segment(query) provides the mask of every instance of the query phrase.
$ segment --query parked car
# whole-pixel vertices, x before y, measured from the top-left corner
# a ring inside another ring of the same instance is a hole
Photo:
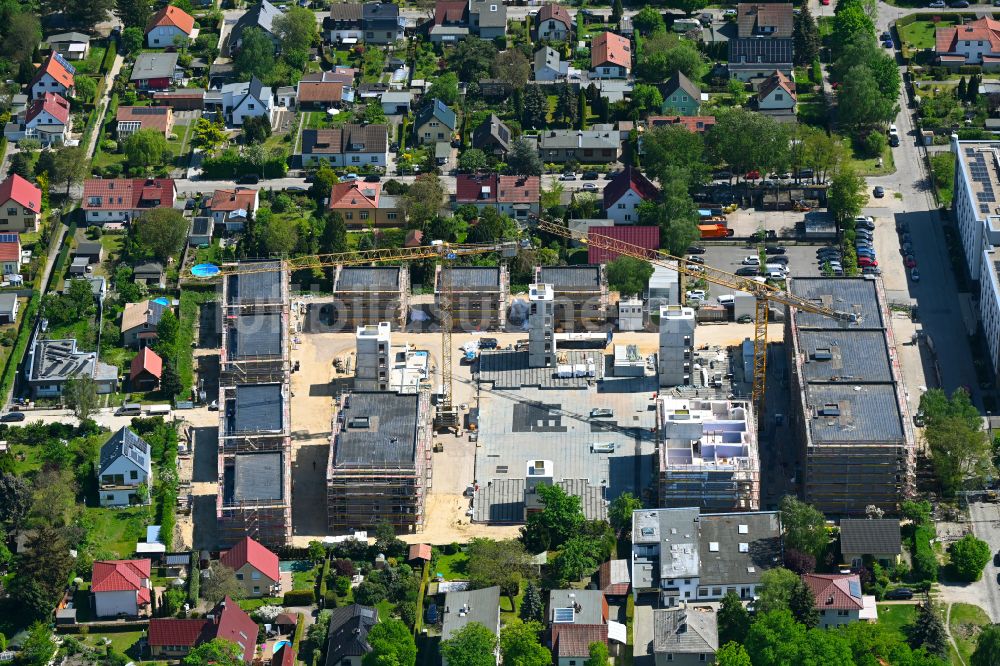
[[[751,255],[744,258],[741,263],[748,266],[759,266],[760,262],[759,257],[754,255]]]
[[[858,257],[858,265],[863,268],[867,266],[876,267],[878,266],[878,262],[874,258],[870,258],[866,256]]]
[[[687,254],[703,254],[706,252],[706,248],[702,246],[692,245],[687,248]]]
[[[597,191],[598,188],[596,184],[591,182],[587,182],[582,185],[582,190],[587,191]]]
[[[691,255],[686,258],[688,262],[693,263],[700,264],[704,264],[705,262],[704,258],[696,255]]]
[[[788,265],[789,261],[789,257],[782,255],[776,256],[771,256],[766,259],[767,263],[775,263]]]
[[[760,174],[759,170],[753,170],[745,173],[745,180],[757,180],[761,178],[761,174]]]
[[[260,178],[257,176],[252,174],[248,174],[240,177],[236,181],[237,184],[255,184],[259,183]]]
[[[881,269],[874,267],[865,267],[861,269],[863,275],[881,275]]]
[[[883,31],[880,36],[880,39],[883,41],[891,39],[891,33],[888,31]]]
[[[575,181],[576,177],[575,173],[566,172],[560,175],[559,178],[560,181]]]
[[[943,8],[947,6],[944,0],[934,0],[933,2],[929,3],[928,7],[933,8]]]
[[[917,268],[913,267],[910,271],[910,278],[915,282],[919,282],[920,278],[919,272]]]
[[[967,0],[955,0],[948,5],[952,8],[956,8],[960,9],[967,8],[971,5]]]
[[[582,175],[582,180],[598,180],[599,176],[598,172],[594,171],[585,171]]]
[[[913,598],[913,591],[908,588],[898,588],[887,591],[884,597],[887,600],[908,600]]]
[[[756,267],[740,267],[735,272],[736,275],[745,277],[750,276],[755,276],[759,274],[759,269]]]
[[[856,253],[859,258],[866,257],[872,259],[876,259],[876,254],[873,249],[864,247],[856,248]]]
[[[375,183],[380,182],[380,176],[376,174],[370,174],[364,177],[364,182]]]
[[[876,198],[883,198],[885,195],[885,189],[881,186],[876,186],[873,190],[873,196]]]
[[[890,147],[898,147],[900,142],[898,135],[891,135],[889,138],[889,143]],[[893,46],[890,42],[885,45],[890,48]]]
[[[0,422],[20,422],[25,421],[26,417],[25,413],[21,412],[10,412],[0,417]]]
[[[707,295],[705,290],[698,289],[694,290],[690,290],[685,293],[686,298],[689,300],[704,300]]]
[[[767,254],[782,255],[786,254],[786,248],[779,246],[768,245],[770,246],[765,246],[765,250]]]
[[[908,268],[917,268],[917,263],[914,257],[910,256],[906,256],[904,260],[904,265]]]
[[[497,349],[498,345],[498,341],[496,338],[488,337],[484,337],[479,339],[479,348],[482,350],[490,350]]]

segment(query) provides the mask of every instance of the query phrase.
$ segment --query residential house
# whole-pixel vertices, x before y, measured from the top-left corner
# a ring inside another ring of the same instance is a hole
[[[66,99],[55,93],[45,93],[42,97],[33,100],[25,110],[23,115],[17,117],[17,122],[8,123],[4,130],[4,136],[10,141],[17,141],[24,138],[36,139],[44,146],[61,145],[66,141],[71,125],[70,104]]]
[[[535,52],[533,63],[534,79],[539,82],[555,82],[566,78],[569,70],[569,63],[562,60],[559,52],[550,47],[546,46],[541,48]]]
[[[704,664],[714,664],[719,646],[717,623],[717,614],[710,609],[691,609],[683,608],[653,609],[653,657],[655,666],[694,666]]]
[[[539,9],[535,21],[535,25],[533,29],[533,40],[538,41],[566,41],[572,38],[572,33],[574,22],[567,9],[558,3],[548,2]]]
[[[8,291],[0,294],[0,324],[12,324],[16,322],[19,305],[19,301],[16,293]]]
[[[417,113],[414,123],[414,137],[417,143],[423,144],[434,143],[440,141],[451,142],[457,126],[457,118],[455,112],[440,100],[434,99]]]
[[[99,361],[96,352],[85,352],[77,349],[76,339],[44,340],[35,337],[28,353],[24,371],[26,380],[33,398],[60,396],[68,380],[83,376],[91,377],[96,381],[98,394],[107,394],[115,392],[118,386],[118,368]]]
[[[286,642],[276,649],[270,661],[270,666],[294,666],[296,663],[296,652],[292,645],[286,641]]]
[[[610,32],[602,32],[594,38],[591,48],[591,77],[596,78],[626,78],[630,75],[632,54],[630,39]]]
[[[984,71],[997,71],[1000,67],[1000,21],[990,17],[984,17],[973,20],[965,21],[959,25],[935,28],[935,52],[941,65],[955,68],[967,65],[981,65]]]
[[[73,250],[72,255],[75,258],[85,258],[88,264],[99,264],[104,258],[104,250],[103,245],[99,242],[84,241],[79,243],[79,245]]]
[[[754,38],[761,39],[789,39],[793,37],[794,27],[794,17],[793,8],[790,3],[777,2],[759,3],[739,3],[737,7],[737,21],[738,37],[742,39]]]
[[[512,140],[511,130],[493,113],[474,130],[472,138],[472,146],[498,158],[503,159],[509,151]]]
[[[157,52],[142,52],[137,57],[132,69],[129,80],[140,90],[164,90],[170,88],[174,80],[183,73],[177,68],[179,53]]]
[[[715,124],[715,116],[649,116],[647,119],[647,127],[650,128],[672,125],[680,125],[684,127],[689,131],[703,134]]]
[[[242,651],[244,663],[251,664],[254,660],[258,627],[254,621],[237,603],[227,596],[201,619],[150,618],[147,641],[152,656],[159,660],[177,660],[182,658],[197,646],[215,639],[223,639],[238,645]]]
[[[21,263],[21,248],[20,237],[18,233],[4,232],[0,232],[0,275],[2,275],[5,281],[10,281],[12,276],[19,276]]]
[[[865,558],[869,558],[886,568],[893,566],[900,561],[902,550],[899,520],[893,519],[845,519],[840,520],[840,544],[841,562],[847,563],[853,568],[861,567],[864,563]]]
[[[37,186],[16,174],[11,174],[0,183],[0,232],[16,232],[35,231],[40,217],[41,191]]]
[[[130,363],[130,380],[131,390],[135,392],[143,392],[154,391],[158,389],[162,378],[163,366],[162,358],[148,346],[142,348]]]
[[[315,81],[306,81],[300,80],[297,87],[296,96],[296,101],[301,109],[324,109],[339,106],[343,100],[343,83],[339,82]]]
[[[244,589],[247,598],[273,597],[279,595],[281,590],[279,559],[274,553],[250,537],[245,537],[220,556],[220,562],[231,569],[236,573],[236,578]]]
[[[363,657],[372,650],[367,638],[369,632],[378,622],[378,613],[376,608],[354,604],[332,609],[326,644],[326,655],[325,666],[361,666]]]
[[[816,608],[819,612],[819,628],[826,629],[848,624],[862,620],[872,620],[877,619],[875,596],[863,596],[859,574],[802,574],[802,580],[813,594]]]
[[[280,40],[273,28],[273,19],[282,13],[278,8],[267,0],[260,0],[252,6],[237,20],[231,31],[229,38],[230,51],[234,53],[239,51],[242,45],[244,31],[251,27],[261,31],[270,38],[276,50],[280,47]]]
[[[553,661],[556,666],[579,666],[588,662],[590,645],[596,643],[609,644],[609,626],[605,624],[590,624],[554,623],[551,628],[551,641]]]
[[[109,438],[101,447],[98,476],[100,506],[127,506],[135,504],[148,504],[150,500],[149,489],[152,483],[152,474],[150,445],[128,427],[122,427]],[[140,499],[138,489],[140,485],[145,485],[147,489],[146,496]]]
[[[657,594],[662,607],[675,607],[681,602],[719,600],[730,590],[745,601],[754,598],[763,572],[781,565],[781,526],[778,512],[754,512],[702,514],[697,507],[681,508],[644,509],[633,512],[632,569],[633,596]]]
[[[383,124],[373,124],[367,125],[348,123],[337,128],[316,130],[302,130],[302,161],[304,165],[326,162],[332,166],[383,169],[388,165],[388,127]]]
[[[503,2],[496,0],[469,0],[469,27],[472,33],[483,39],[492,40],[506,36],[507,20],[507,7]]]
[[[737,38],[729,40],[728,70],[730,77],[744,82],[759,81],[771,75],[777,69],[787,76],[792,77],[794,42],[793,38],[794,24],[793,7],[787,3],[739,3],[737,11]]]
[[[55,51],[65,59],[71,61],[81,60],[86,58],[89,52],[91,39],[88,35],[77,32],[68,32],[50,35],[43,40],[48,46],[48,48]]]
[[[65,98],[73,97],[75,93],[74,77],[76,69],[64,58],[53,49],[38,68],[28,86],[32,99],[38,99],[44,97],[46,93],[55,93]]]
[[[279,107],[291,109],[295,107],[297,102],[297,88],[293,86],[279,86],[275,92],[275,97],[278,108]]]
[[[625,79],[595,79],[590,82],[594,87],[599,95],[609,103],[621,102],[632,96],[635,84],[634,81]],[[596,129],[596,125],[591,128]]]
[[[269,86],[264,86],[257,77],[253,76],[249,82],[240,82],[228,84],[222,87],[222,110],[228,122],[234,126],[241,126],[246,118],[263,116],[273,123],[274,104],[272,90]]]
[[[164,278],[164,273],[162,264],[158,262],[142,262],[133,267],[133,280],[139,284],[144,284],[162,289],[165,285]]]
[[[409,114],[412,106],[413,96],[410,92],[387,91],[381,94],[379,98],[383,111],[387,115],[404,115]]]
[[[91,586],[94,602],[94,615],[98,618],[115,618],[121,615],[135,618],[149,607],[151,595],[150,574],[152,562],[148,559],[94,561],[92,571]]]
[[[436,44],[447,43],[454,43],[465,39],[470,33],[469,0],[437,0],[435,4],[435,12],[432,26],[429,31],[429,38],[431,42]]]
[[[682,116],[697,116],[703,96],[701,90],[681,72],[677,71],[664,86],[662,91],[663,101],[661,111],[666,114],[678,114]]]
[[[364,41],[363,16],[363,4],[354,2],[337,2],[330,5],[330,13],[323,21],[323,30],[325,38],[332,44],[339,44],[347,46],[354,45]]]
[[[204,203],[204,210],[216,224],[222,224],[227,232],[238,232],[243,230],[248,217],[255,214],[259,204],[259,191],[248,188],[238,188],[234,190],[223,189],[215,191],[210,199]]]
[[[516,219],[525,220],[530,216],[539,215],[540,181],[539,176],[512,176],[491,174],[459,174],[456,178],[456,206],[473,205],[478,209],[493,208],[503,214]]]
[[[211,245],[214,227],[214,221],[211,217],[203,216],[197,216],[192,219],[192,224],[189,232],[188,243],[196,248]]]
[[[87,224],[102,224],[106,222],[127,222],[139,216],[146,210],[160,207],[173,208],[176,191],[173,179],[92,179],[85,180],[82,202]]]
[[[598,642],[607,645],[609,629],[609,607],[603,593],[598,590],[582,590],[564,589],[550,591],[548,609],[548,620],[551,630],[551,641],[554,663],[558,666],[576,666],[586,661],[589,656],[589,643]]]
[[[183,10],[172,5],[166,5],[153,16],[147,25],[146,30],[147,44],[149,48],[163,48],[176,46],[178,37],[187,40],[191,40],[194,29],[194,18]]]
[[[621,155],[621,140],[619,132],[610,130],[545,130],[541,135],[539,142],[539,155],[543,161],[560,163],[574,160],[581,163],[596,164],[609,164],[617,161]]]
[[[605,187],[603,193],[603,205],[606,212],[606,217],[614,220],[616,224],[636,224],[639,220],[639,205],[646,201],[654,202],[659,198],[660,192],[636,167],[626,166],[623,170],[614,175]]]
[[[116,116],[116,133],[118,140],[122,141],[141,129],[153,129],[169,138],[172,129],[174,120],[172,107],[166,106],[123,106],[118,108]]]
[[[630,589],[629,561],[622,559],[615,559],[602,563],[598,572],[598,589],[602,591],[606,597],[624,597]]]
[[[761,84],[756,95],[756,107],[760,113],[781,119],[790,119],[794,120],[795,116],[797,100],[795,83],[780,71],[776,71]]]
[[[397,198],[381,192],[381,183],[370,183],[357,180],[335,184],[332,189],[328,209],[341,213],[348,228],[366,228],[370,226],[397,227],[402,225],[405,217]]]
[[[186,110],[203,110],[205,107],[205,100],[206,90],[197,88],[182,88],[171,91],[159,91],[153,93],[153,104],[159,105],[168,106],[177,111]]]
[[[137,348],[153,344],[157,339],[157,327],[164,312],[169,306],[155,300],[147,300],[141,302],[125,304],[122,315],[121,331],[123,345],[130,348]]]
[[[364,3],[363,9],[362,22],[364,30],[364,39],[366,43],[382,45],[392,44],[404,38],[405,19],[400,14],[398,5],[388,2],[383,3],[377,2]]]
[[[500,588],[495,586],[476,590],[450,591],[446,593],[441,638],[447,640],[453,637],[459,630],[472,623],[477,623],[481,624],[491,631],[495,636],[499,636],[500,624]],[[497,648],[495,659],[499,664],[499,652]],[[448,666],[447,662],[443,660],[443,666]]]

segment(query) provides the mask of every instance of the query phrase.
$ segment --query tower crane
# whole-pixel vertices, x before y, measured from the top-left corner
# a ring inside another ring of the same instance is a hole
[[[561,224],[542,220],[538,226],[539,230],[575,240],[582,243],[670,268],[691,277],[704,280],[733,290],[749,293],[755,298],[754,372],[752,394],[752,402],[762,412],[766,378],[767,355],[766,351],[768,311],[770,302],[780,303],[804,311],[826,316],[845,323],[855,322],[859,318],[856,314],[832,309],[792,294],[763,282],[692,262],[658,250],[650,250],[637,245],[605,236],[597,235],[590,236],[586,232],[573,230]]]
[[[349,252],[308,255],[297,257],[224,266],[208,275],[191,275],[197,278],[211,278],[269,272],[323,268],[339,265],[363,265],[434,258],[449,261],[462,257],[499,252],[506,258],[514,257],[520,249],[528,247],[526,243],[510,241],[478,244],[454,244],[441,241],[432,241],[430,245],[410,248],[391,248]],[[453,318],[450,270],[442,266],[439,304],[441,315],[442,343],[442,393],[435,413],[434,428],[459,430],[459,413],[452,400],[452,332]]]

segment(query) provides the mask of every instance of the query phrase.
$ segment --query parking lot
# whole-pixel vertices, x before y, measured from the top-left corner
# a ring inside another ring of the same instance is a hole
[[[749,256],[757,256],[757,246],[737,245],[711,245],[705,242],[706,253],[700,256],[705,259],[705,264],[718,269],[734,273],[739,269],[744,267],[743,260]],[[824,244],[807,245],[803,244],[789,245],[777,243],[786,249],[784,256],[788,258],[787,269],[790,277],[815,277],[821,275],[820,266],[816,260],[816,249]],[[716,291],[723,288],[715,287]]]

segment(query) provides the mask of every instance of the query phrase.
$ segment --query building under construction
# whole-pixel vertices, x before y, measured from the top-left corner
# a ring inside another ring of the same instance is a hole
[[[429,395],[426,391],[411,394],[360,391],[346,394],[341,400],[332,425],[331,444],[327,469],[327,510],[329,531],[335,535],[358,529],[368,529],[381,522],[390,522],[398,533],[414,533],[423,529],[425,500],[431,481],[431,455],[432,423]]]
[[[580,265],[576,266],[544,266],[536,267],[536,284],[551,284],[554,292],[556,330],[565,332],[588,331],[603,327],[607,324],[609,297],[609,292],[604,265]]]
[[[880,279],[844,278],[798,278],[789,281],[792,294],[832,309],[854,313],[858,321],[847,324],[821,315],[792,310],[785,319],[785,339],[791,373],[792,407],[790,426],[803,444],[805,500],[827,515],[864,515],[869,504],[891,513],[899,513],[901,502],[913,493],[915,485],[915,453],[914,438],[885,295]]]
[[[277,262],[245,262],[238,265],[254,272],[229,274],[224,277],[221,284],[221,304],[222,312],[220,362],[221,384],[287,381],[289,366],[289,353],[287,339],[289,316],[289,296],[287,278]],[[263,271],[259,270],[269,265],[275,270]]]
[[[659,434],[657,445],[659,507],[696,507],[713,512],[758,510],[760,501],[760,467],[755,425],[749,401],[714,400],[662,397],[657,400],[657,430]]]
[[[448,276],[452,298],[452,312],[453,330],[458,331],[489,330],[502,330],[506,323],[506,314],[509,292],[509,278],[507,268],[503,265],[494,267],[480,266],[443,267],[439,264],[436,269],[435,282],[436,303],[439,309],[442,286],[442,276]]]
[[[333,284],[334,297],[332,323],[351,331],[354,327],[380,322],[390,322],[398,331],[406,326],[410,289],[408,268],[404,266],[337,266]]]

